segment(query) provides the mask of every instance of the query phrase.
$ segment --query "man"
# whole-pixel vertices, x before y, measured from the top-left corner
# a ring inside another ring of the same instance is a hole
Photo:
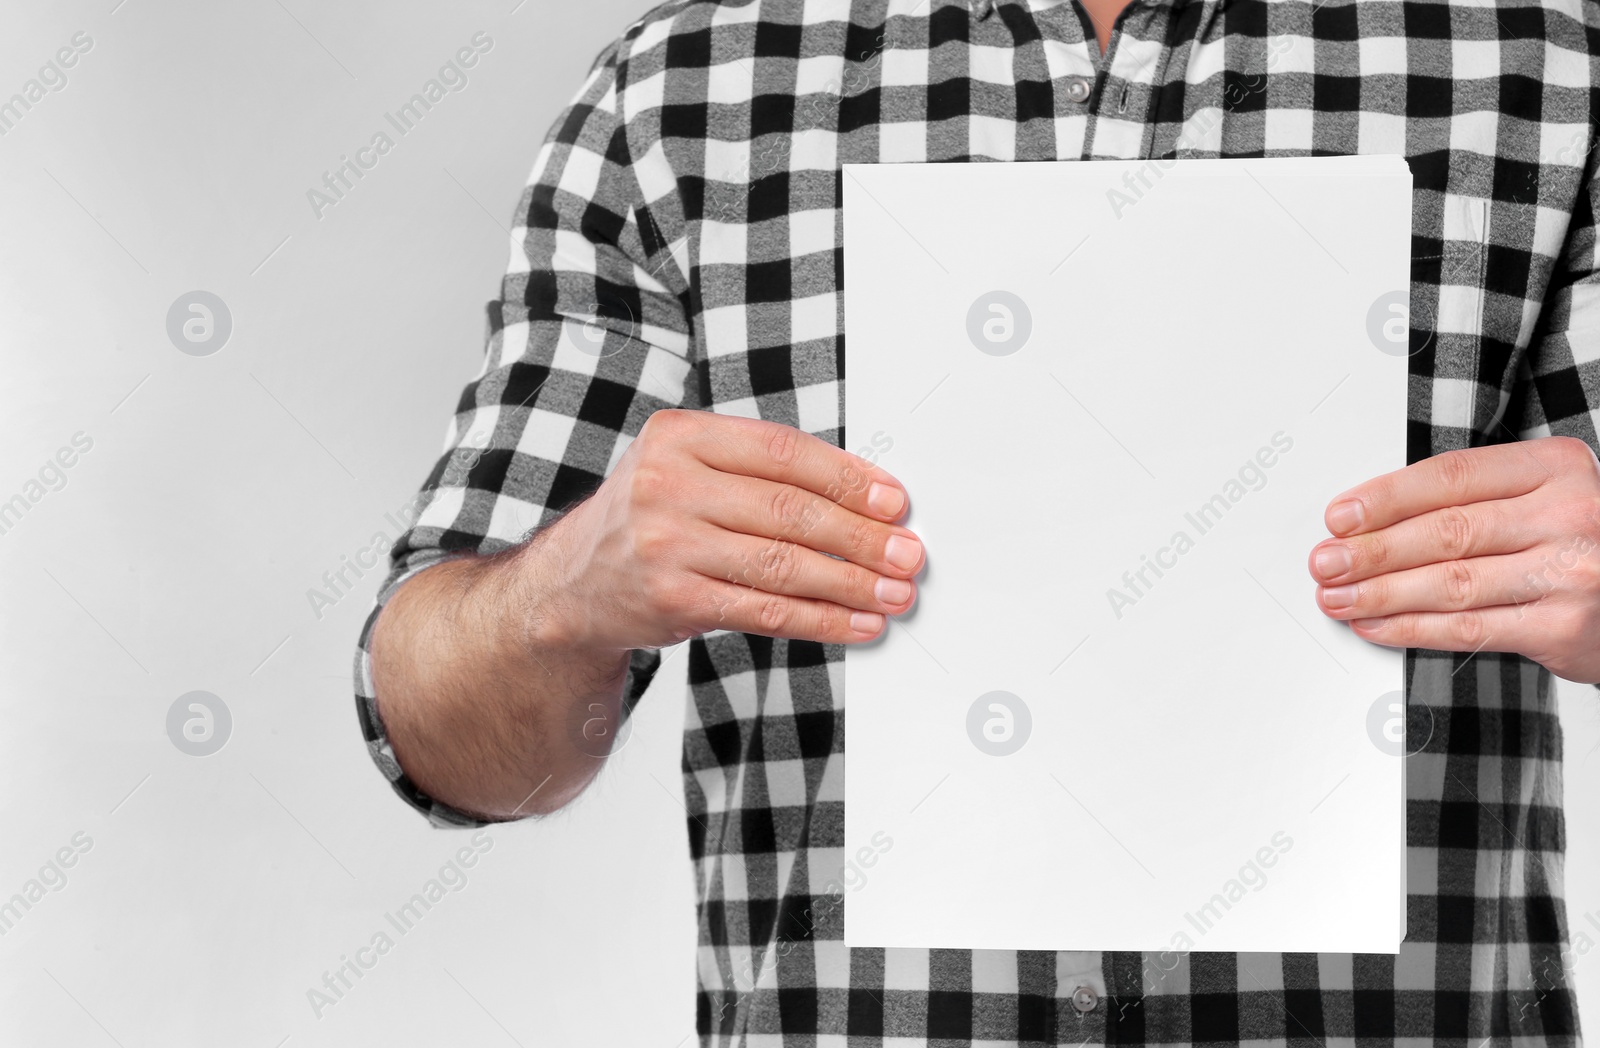
[[[358,706],[373,756],[400,794],[440,824],[465,826],[556,810],[595,774],[613,726],[646,689],[665,646],[688,638],[692,702],[684,752],[688,828],[699,888],[699,1028],[704,1043],[1161,1044],[1258,1041],[1574,1045],[1578,1028],[1564,960],[1560,738],[1550,674],[1600,681],[1600,472],[1595,459],[1600,343],[1595,225],[1597,4],[1354,0],[671,0],[608,47],[546,143],[517,213],[525,244],[493,306],[485,366],[463,395],[421,519],[401,539],[357,656]],[[1069,953],[847,950],[842,944],[843,651],[910,607],[926,552],[901,521],[914,492],[844,445],[839,165],[848,162],[1035,161],[1403,152],[1414,174],[1408,469],[1329,497],[1329,539],[1307,553],[1320,609],[1375,643],[1409,648],[1409,939],[1398,956]]]

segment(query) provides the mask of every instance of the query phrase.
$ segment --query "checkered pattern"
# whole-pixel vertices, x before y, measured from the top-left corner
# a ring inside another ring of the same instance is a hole
[[[465,387],[419,522],[397,541],[380,605],[405,578],[451,554],[504,550],[596,488],[652,411],[678,406],[776,420],[844,446],[839,165],[848,162],[1027,161],[1403,152],[1414,174],[1409,456],[1554,433],[1595,441],[1600,388],[1595,135],[1600,4],[1408,0],[1135,0],[1103,61],[1083,10],[1054,0],[672,0],[634,25],[605,53],[545,144],[516,213],[517,237],[479,375]],[[699,1030],[706,1045],[1343,1043],[1577,1044],[1575,1006],[1563,966],[1561,738],[1549,674],[1518,657],[1409,654],[1409,940],[1398,956],[1036,953],[846,949],[840,940],[851,880],[842,850],[843,648],[719,631],[688,642],[690,701],[682,762],[699,896]],[[374,758],[400,794],[442,825],[475,822],[422,794],[397,765],[374,706],[367,650],[373,611],[356,657],[358,710]],[[632,658],[629,709],[661,663],[657,651]]]

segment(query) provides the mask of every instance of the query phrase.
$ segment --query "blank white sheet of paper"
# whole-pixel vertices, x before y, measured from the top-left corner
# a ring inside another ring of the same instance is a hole
[[[844,166],[847,449],[873,448],[877,463],[904,482],[928,557],[915,609],[846,655],[846,863],[864,858],[844,906],[848,946],[1067,950],[1396,952],[1405,930],[1404,655],[1366,643],[1319,611],[1307,562],[1333,495],[1405,465],[1411,182],[1403,157]]]

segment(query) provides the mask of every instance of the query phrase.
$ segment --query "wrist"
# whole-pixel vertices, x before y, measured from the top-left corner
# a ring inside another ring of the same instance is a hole
[[[605,661],[627,662],[628,651],[606,642],[595,629],[593,601],[576,598],[585,591],[580,580],[572,576],[571,568],[576,562],[570,541],[573,531],[571,518],[577,511],[577,507],[508,553],[505,563],[500,566],[502,593],[494,603],[501,610],[502,622],[509,625],[521,653],[543,662],[587,652],[592,659],[610,655]]]

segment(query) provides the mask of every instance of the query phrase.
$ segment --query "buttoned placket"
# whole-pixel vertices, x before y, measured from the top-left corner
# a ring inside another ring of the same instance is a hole
[[[1109,1001],[1102,957],[1100,952],[1059,952],[1057,956],[1056,986],[1056,1041],[1059,1045],[1083,1048],[1106,1043]]]
[[[1090,137],[1084,158],[1138,160],[1148,156],[1152,140],[1152,115],[1153,103],[1170,54],[1166,30],[1173,13],[1170,4],[1141,0],[1133,0],[1120,16],[1104,56],[1099,61],[1100,89],[1092,99]],[[1091,39],[1086,45],[1097,50],[1097,44]]]
[[[993,16],[998,3],[1014,3],[1026,8],[1038,25],[1049,73],[1058,93],[1056,125],[1057,147],[1061,156],[1085,159],[1144,159],[1151,145],[1151,107],[1170,52],[1165,32],[1171,13],[1169,5],[1151,0],[1133,0],[1114,25],[1105,53],[1101,55],[1091,20],[1075,0],[967,0],[974,19],[981,22]],[[1057,954],[1056,987],[1056,1043],[1081,1048],[1106,1043],[1108,1025],[1116,1021],[1115,1014],[1142,1004],[1141,954],[1110,954],[1066,951]]]
[[[1103,56],[1095,38],[1093,21],[1076,0],[965,0],[974,20],[980,23],[995,17],[999,6],[1010,3],[1027,10],[1037,23],[1050,76],[1057,89],[1056,139],[1060,156],[1084,159],[1147,159],[1152,143],[1151,111],[1171,51],[1165,37],[1173,6],[1161,0],[1133,0],[1117,19]]]

